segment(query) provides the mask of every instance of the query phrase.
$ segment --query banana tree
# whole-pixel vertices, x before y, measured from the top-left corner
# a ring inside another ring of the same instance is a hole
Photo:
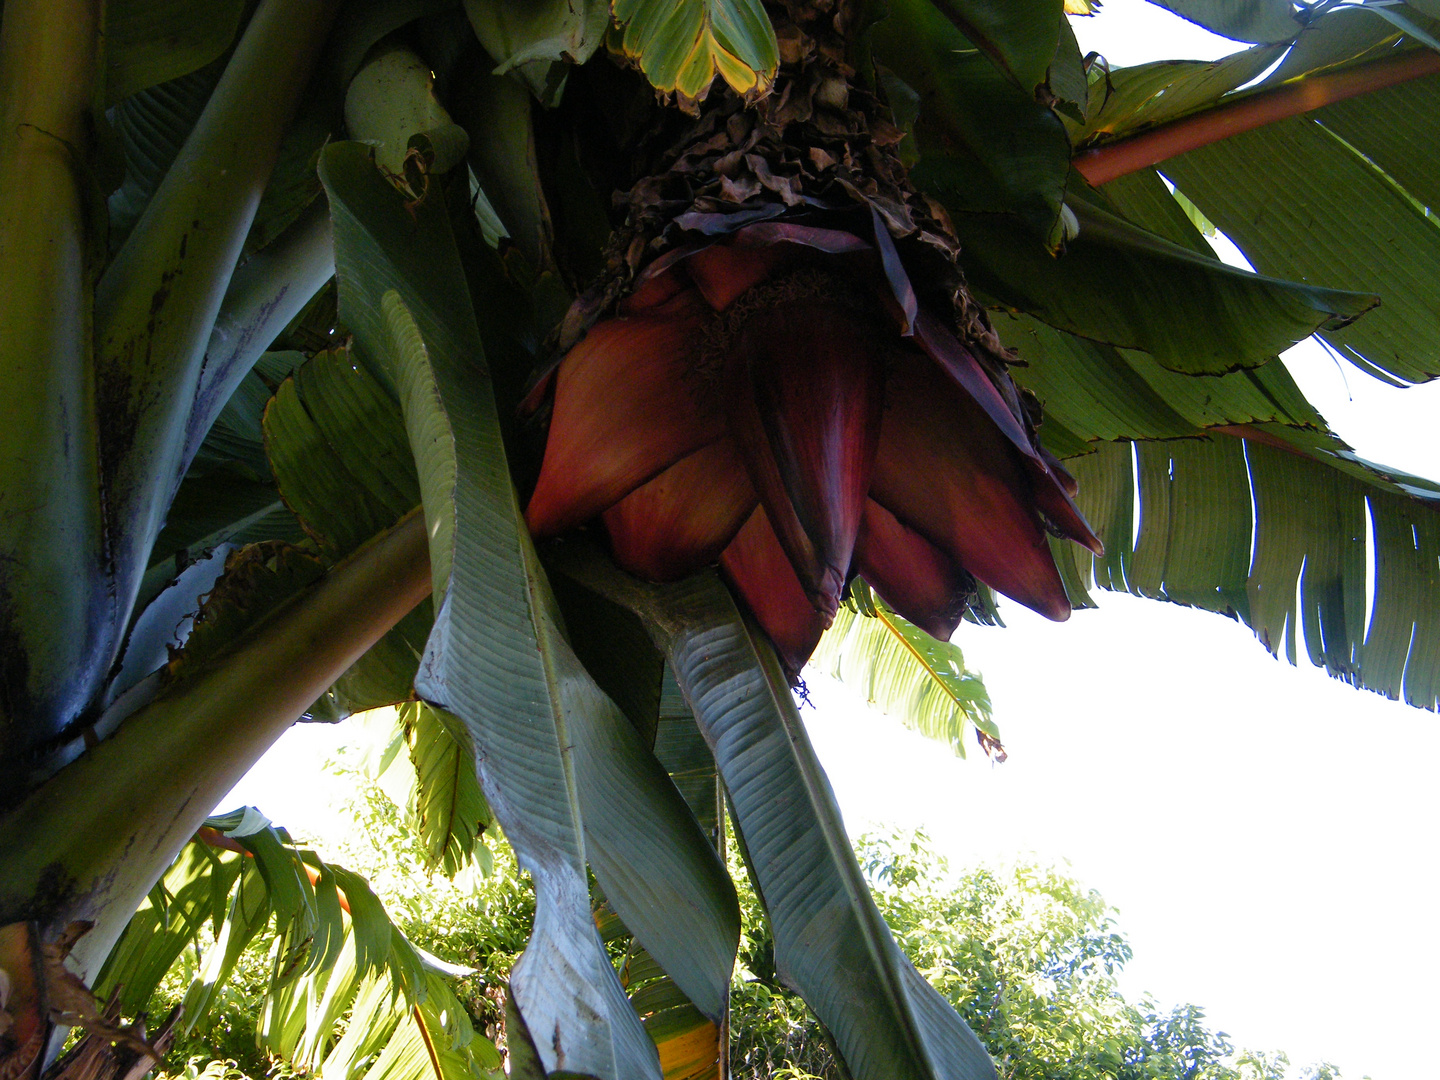
[[[415,700],[445,718],[442,760],[469,764],[538,895],[534,935],[510,982],[513,1068],[608,1078],[722,1071],[725,995],[739,927],[734,895],[688,770],[664,759],[665,679],[713,769],[774,932],[778,974],[807,999],[854,1077],[987,1077],[991,1063],[961,1020],[902,957],[869,896],[790,695],[791,684],[829,626],[848,634],[871,681],[953,743],[968,722],[995,749],[988,708],[942,645],[964,620],[995,622],[995,592],[1058,620],[1091,603],[1090,588],[1121,589],[1242,619],[1270,651],[1306,652],[1340,679],[1434,710],[1440,690],[1440,485],[1363,461],[1329,430],[1275,357],[1312,333],[1366,374],[1404,385],[1440,374],[1440,194],[1427,152],[1439,136],[1440,26],[1433,3],[1174,0],[1165,6],[1249,46],[1222,60],[1115,68],[1079,52],[1063,0],[540,0],[4,0],[0,28],[0,375],[12,412],[1,436],[0,921],[0,967],[13,987],[35,951],[63,940],[82,979],[96,976],[129,918],[226,790],[291,723]],[[686,1054],[664,1057],[605,952],[587,871],[611,937],[623,930],[692,1012]],[[36,1075],[69,1011],[7,992],[0,1038],[5,1076]],[[1203,215],[1236,241],[1259,274],[1219,263],[1193,222]]]

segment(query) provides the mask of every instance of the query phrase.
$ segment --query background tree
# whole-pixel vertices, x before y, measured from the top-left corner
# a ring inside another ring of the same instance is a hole
[[[1112,70],[1078,55],[1061,0],[776,4],[742,0],[645,0],[515,7],[504,0],[262,0],[258,3],[5,0],[0,27],[0,377],[15,416],[0,438],[0,808],[0,963],[8,977],[5,1072],[36,1074],[56,1022],[108,1023],[58,959],[92,980],[136,908],[223,793],[294,719],[417,701],[436,790],[458,793],[472,761],[487,805],[537,886],[535,935],[511,974],[512,1032],[538,1072],[655,1077],[681,1031],[716,1064],[740,915],[716,842],[722,779],[788,985],[802,992],[856,1077],[989,1075],[975,1036],[897,948],[866,888],[789,695],[788,679],[846,603],[886,624],[885,647],[947,690],[951,723],[984,718],[952,656],[910,637],[994,617],[991,587],[1060,619],[1097,583],[1235,615],[1294,657],[1301,625],[1311,659],[1341,678],[1433,709],[1440,649],[1440,544],[1432,483],[1360,462],[1325,426],[1272,357],[1315,330],[1364,371],[1404,383],[1434,375],[1440,246],[1434,227],[1435,26],[1422,4],[1177,3],[1177,10],[1254,46],[1219,62]],[[1266,276],[1222,266],[1194,230],[1188,205],[1226,230]],[[296,963],[325,957],[324,921],[299,883]],[[637,966],[622,980],[607,960],[622,938]],[[638,1020],[625,992],[668,1002]],[[608,909],[596,934],[589,874]],[[688,380],[666,339],[692,351]]]
[[[1062,873],[1028,864],[954,872],[921,832],[864,836],[855,848],[887,921],[907,954],[971,1024],[1006,1077],[1117,1078],[1135,1080],[1278,1080],[1286,1074],[1286,1055],[1239,1050],[1191,1004],[1163,1010],[1147,997],[1131,1003],[1116,983],[1132,952],[1102,897]],[[373,723],[330,769],[354,787],[345,809],[362,828],[319,843],[327,858],[342,858],[371,882],[388,912],[414,941],[440,952],[469,972],[451,984],[479,1037],[502,1044],[505,976],[528,936],[534,901],[503,841],[492,835],[476,849],[489,872],[468,861],[453,883],[426,870],[423,816],[413,765],[395,750],[384,723]],[[743,916],[739,965],[730,989],[731,1076],[748,1078],[844,1076],[823,1030],[801,1000],[775,976],[773,946],[756,893],[744,883],[744,868],[734,859]],[[248,945],[226,984],[216,988],[205,1010],[188,1012],[182,1024],[195,1027],[168,1053],[167,1068],[215,1072],[227,1058],[245,1076],[283,1075],[304,1060],[265,1035],[261,1019],[271,1014],[273,960],[282,939],[272,922]],[[191,944],[197,959],[180,959],[150,997],[146,1010],[156,1017],[185,1002],[213,933],[208,925]],[[322,1076],[392,1076],[388,1063],[326,1056],[355,1018],[343,1015],[334,1033],[316,1038]],[[151,933],[143,909],[129,932]],[[1323,1080],[1327,1066],[1313,1066],[1302,1074],[1309,1080]]]

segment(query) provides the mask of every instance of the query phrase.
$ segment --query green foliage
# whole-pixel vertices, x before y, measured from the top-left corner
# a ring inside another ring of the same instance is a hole
[[[908,727],[951,747],[958,756],[965,757],[964,736],[972,725],[983,747],[999,746],[999,731],[992,718],[990,700],[980,676],[965,667],[962,651],[952,642],[940,642],[897,614],[875,596],[862,579],[851,584],[852,600],[843,605],[811,658],[813,664],[857,690],[886,713],[897,717]]]
[[[931,1076],[984,1077],[991,1067],[975,1037],[895,945],[856,868],[833,793],[806,734],[775,651],[713,573],[701,573],[672,586],[647,586],[598,561],[578,555],[565,565],[591,587],[639,614],[664,652],[700,730],[715,756],[747,867],[760,894],[774,935],[777,968],[823,1020],[857,1080]]]
[[[264,858],[192,842],[135,918],[97,986],[124,985],[126,1007],[156,1016],[184,1003],[183,1032],[166,1058],[166,1075],[189,1080],[236,1080],[236,1076],[281,1078],[316,1070],[338,1079],[425,1076],[438,1080],[415,1024],[421,1016],[439,1056],[444,1080],[485,1077],[501,1063],[492,1042],[500,1036],[504,985],[533,925],[533,895],[503,841],[485,848],[484,868],[469,862],[452,885],[424,871],[428,850],[414,816],[384,794],[372,771],[384,779],[391,761],[398,766],[388,780],[403,802],[414,792],[413,772],[403,756],[387,755],[386,721],[371,724],[372,753],[347,752],[335,767],[357,792],[345,809],[357,828],[328,849],[360,872],[349,872],[306,851],[301,858],[322,871],[308,895],[299,876],[281,877],[298,862],[285,834],[273,834],[279,844],[255,844],[254,837],[273,833],[252,810],[215,823],[260,830],[240,837]],[[350,906],[340,941],[324,946],[322,911],[306,907],[306,895],[323,896],[327,880],[338,882]],[[367,977],[357,967],[352,925],[357,916],[383,935],[392,959]],[[463,965],[452,983],[438,978],[431,952]],[[287,917],[270,898],[284,893],[300,899]],[[280,891],[269,890],[254,861],[267,866]],[[226,903],[239,874],[249,883]]]
[[[652,83],[661,92],[675,92],[685,98],[702,98],[718,73],[736,92],[761,94],[772,84],[779,61],[775,32],[760,2],[753,0],[613,0],[614,18],[626,29],[618,37],[623,54],[636,60]]]
[[[1128,1002],[1118,989],[1117,978],[1132,952],[1102,897],[1057,870],[1027,864],[954,873],[922,833],[865,836],[857,843],[857,854],[878,903],[898,942],[924,975],[960,1011],[992,1056],[1003,1080],[1281,1080],[1288,1066],[1286,1055],[1237,1051],[1226,1035],[1206,1027],[1203,1010],[1191,1004],[1164,1010],[1148,997]],[[823,1030],[795,996],[782,988],[775,972],[772,946],[755,893],[741,887],[745,931],[732,1001],[732,1066],[735,1076],[768,1080],[842,1077]],[[1339,1077],[1331,1065],[1308,1069],[1306,1076]]]
[[[921,832],[864,836],[855,846],[861,869],[902,950],[975,1030],[1007,1080],[1283,1080],[1289,1062],[1284,1054],[1237,1050],[1226,1035],[1208,1028],[1202,1009],[1189,1004],[1165,1010],[1148,998],[1127,1002],[1116,982],[1132,951],[1102,897],[1055,869],[1026,864],[954,873]],[[355,792],[343,809],[355,826],[319,846],[365,875],[391,917],[413,943],[470,969],[450,987],[479,1036],[503,1045],[507,978],[533,928],[534,894],[505,842],[488,831],[486,870],[471,862],[450,883],[427,872],[424,834],[409,805],[414,796],[414,772],[393,741],[394,718],[376,713],[357,722],[356,743],[328,767]],[[767,918],[731,836],[729,865],[739,890],[743,932],[729,998],[730,1074],[738,1080],[837,1080],[848,1075],[837,1062],[832,1041],[800,998],[781,983]],[[245,949],[194,1031],[182,1036],[166,1061],[167,1077],[180,1080],[225,1080],[294,1076],[294,1066],[257,1044],[257,1018],[265,1015],[276,954],[283,940],[271,926]],[[705,1023],[602,902],[596,919],[653,1038],[664,1039],[672,1027],[702,1036]],[[195,859],[231,866],[240,856],[193,845],[167,878],[169,919],[178,928],[211,916],[213,897],[179,883],[194,878]],[[147,1003],[152,1016],[182,999],[199,966],[199,947],[193,943],[181,951]],[[1317,1065],[1301,1073],[1305,1080],[1340,1080],[1332,1066]],[[337,1035],[356,1022],[342,1016]]]

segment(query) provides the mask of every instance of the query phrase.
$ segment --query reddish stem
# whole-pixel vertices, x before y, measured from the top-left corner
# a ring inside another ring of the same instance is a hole
[[[1422,47],[1335,72],[1307,77],[1246,96],[1080,153],[1073,158],[1072,165],[1091,184],[1097,186],[1186,152],[1285,119],[1291,118],[1330,104],[1440,72],[1440,53]]]

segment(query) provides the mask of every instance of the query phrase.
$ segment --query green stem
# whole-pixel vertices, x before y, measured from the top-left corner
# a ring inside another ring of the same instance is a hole
[[[33,918],[52,932],[75,918],[97,923],[73,954],[83,972],[93,975],[142,898],[216,804],[272,744],[334,680],[430,592],[429,540],[418,508],[241,639],[206,668],[182,680],[124,721],[114,734],[50,779],[0,821],[0,925]]]
[[[89,659],[105,648],[113,611],[105,592],[91,349],[92,183],[88,170],[90,115],[98,74],[102,0],[6,0],[0,25],[0,397],[8,406],[0,434],[0,748],[0,792],[13,790],[33,750],[58,734],[93,697],[104,671]]]
[[[151,549],[181,478],[191,411],[196,401],[206,349],[258,205],[277,158],[282,135],[295,112],[327,34],[338,0],[262,0],[199,120],[149,204],[97,286],[95,298],[97,404],[101,421],[102,478],[120,627],[128,618]],[[101,658],[108,669],[114,653]]]
[[[1440,72],[1440,53],[1421,47],[1332,73],[1309,76],[1241,97],[1075,155],[1071,164],[1094,187],[1162,162],[1185,152],[1338,102]]]
[[[194,404],[190,414],[183,462],[186,469],[221,411],[260,356],[334,274],[333,238],[327,202],[321,197],[272,242],[238,268],[231,279],[207,345]]]

